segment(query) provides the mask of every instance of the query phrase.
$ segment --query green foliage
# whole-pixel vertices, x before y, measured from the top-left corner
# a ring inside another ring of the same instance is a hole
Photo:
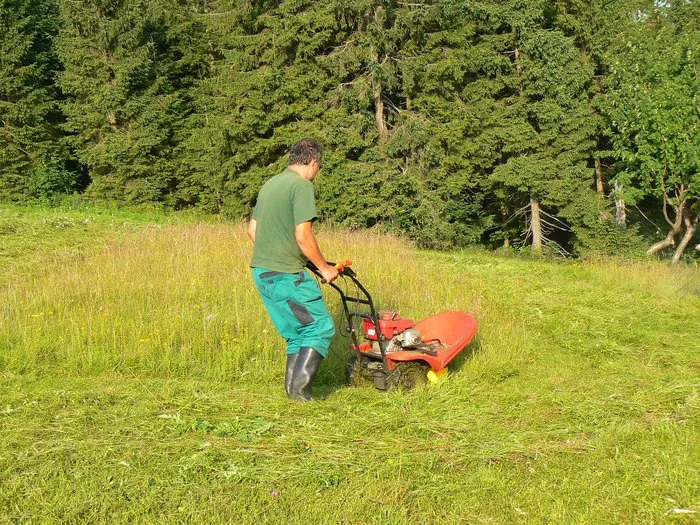
[[[184,18],[187,6],[174,1],[121,0],[107,3],[95,1],[62,3],[60,14],[64,26],[56,45],[65,70],[59,75],[59,84],[67,98],[62,107],[66,117],[64,128],[68,133],[79,161],[89,168],[93,181],[88,194],[104,199],[112,199],[136,203],[143,202],[166,201],[177,185],[175,174],[177,163],[174,153],[178,134],[184,120],[191,110],[188,89],[199,75],[206,62],[202,41],[197,40],[197,25]]]
[[[587,257],[608,256],[618,256],[630,258],[639,258],[644,251],[645,244],[637,226],[623,227],[610,220],[598,220],[576,230],[576,252]]]
[[[524,242],[529,220],[521,211],[533,196],[572,239],[559,240],[575,251],[590,244],[584,237],[606,236],[593,186],[593,158],[604,159],[605,178],[622,190],[609,197],[633,203],[651,195],[661,202],[660,173],[670,170],[663,184],[671,192],[682,184],[697,199],[697,151],[691,138],[697,133],[697,115],[685,108],[697,106],[697,7],[679,1],[665,4],[571,0],[431,0],[420,3],[364,0],[358,2],[154,0],[5,0],[2,6],[0,78],[0,141],[0,200],[17,199],[43,192],[85,190],[87,199],[132,204],[159,204],[171,209],[193,208],[230,217],[247,217],[262,183],[285,165],[286,150],[304,135],[319,139],[328,151],[317,189],[322,218],[351,227],[377,227],[402,233],[426,247]],[[43,190],[50,178],[58,182],[62,168],[81,177]]]
[[[700,133],[700,116],[689,108],[697,107],[700,84],[696,72],[700,64],[700,29],[696,26],[700,12],[695,4],[690,3],[686,6],[682,3],[668,13],[660,7],[654,12],[644,14],[645,19],[633,22],[621,43],[629,51],[621,54],[617,48],[612,64],[612,74],[609,78],[617,89],[609,98],[608,115],[612,122],[612,133],[615,157],[620,161],[620,179],[626,185],[639,187],[645,192],[661,192],[670,190],[684,184],[697,190],[700,167],[700,156],[694,140]]]
[[[700,134],[700,115],[696,109],[699,103],[700,83],[697,73],[700,63],[700,10],[695,2],[673,2],[668,4],[647,5],[628,21],[618,45],[610,50],[611,73],[608,78],[611,90],[603,109],[610,121],[609,133],[612,144],[612,154],[617,161],[615,178],[625,190],[624,197],[633,202],[653,195],[664,208],[669,204],[677,210],[684,208],[687,219],[698,221],[700,192],[700,150],[697,146],[697,138]]]
[[[55,14],[57,3],[52,0],[3,0],[0,4],[0,200],[21,200],[27,191],[27,177],[31,170],[38,166],[58,149],[55,141],[59,140],[59,129],[60,115],[57,110],[58,89],[55,85],[55,74],[61,68],[53,44],[59,26]]]
[[[50,199],[58,195],[71,193],[77,189],[79,184],[78,174],[69,171],[61,165],[57,159],[52,159],[32,169],[27,180],[27,187],[31,195],[40,199]]]

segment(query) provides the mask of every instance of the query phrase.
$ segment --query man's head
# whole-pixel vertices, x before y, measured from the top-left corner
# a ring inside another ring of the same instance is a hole
[[[312,139],[306,138],[297,142],[291,149],[289,155],[289,167],[300,174],[303,177],[309,180],[313,180],[321,169],[323,150],[319,143]]]

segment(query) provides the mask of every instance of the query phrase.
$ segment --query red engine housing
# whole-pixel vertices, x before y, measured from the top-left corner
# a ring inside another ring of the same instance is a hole
[[[379,329],[386,339],[391,339],[396,335],[406,330],[415,326],[415,322],[413,320],[400,317],[397,312],[379,312]],[[364,318],[363,325],[366,338],[373,341],[378,341],[378,336],[374,324],[370,319]]]

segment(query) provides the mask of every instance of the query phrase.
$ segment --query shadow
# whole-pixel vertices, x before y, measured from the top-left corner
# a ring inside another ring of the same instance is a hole
[[[351,348],[352,340],[348,337],[344,337],[336,333],[329,350],[329,354],[322,364],[315,384],[319,396],[326,397],[330,395],[334,392],[348,385],[346,366],[348,362],[353,355]]]
[[[448,367],[451,371],[455,372],[460,370],[468,360],[469,360],[477,353],[481,351],[481,340],[477,331],[477,333],[472,341],[449,363]]]
[[[347,363],[353,355],[352,346],[352,339],[346,330],[347,324],[339,301],[326,299],[326,303],[334,320],[336,328],[336,334],[331,343],[328,356],[322,364],[315,382],[315,389],[318,395],[324,398],[329,396],[336,391],[348,386],[347,369]],[[359,321],[355,328],[359,333],[363,333]]]

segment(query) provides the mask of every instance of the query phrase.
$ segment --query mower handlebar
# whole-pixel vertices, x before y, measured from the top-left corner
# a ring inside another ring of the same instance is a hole
[[[343,262],[335,263],[335,264],[328,262],[329,265],[333,266],[337,269],[339,274],[340,274],[344,273],[349,266],[351,266],[352,262],[349,258]],[[322,284],[326,284],[327,280],[324,278],[322,278],[321,281]]]
[[[343,274],[347,271],[351,271],[350,266],[352,265],[352,261],[349,259],[344,260],[346,261],[335,263],[328,261],[327,262],[328,265],[333,266],[338,270],[339,274]],[[310,260],[307,264],[307,266],[311,271],[320,276],[320,273],[318,269]],[[325,278],[321,278],[321,284],[326,284],[327,280]]]

